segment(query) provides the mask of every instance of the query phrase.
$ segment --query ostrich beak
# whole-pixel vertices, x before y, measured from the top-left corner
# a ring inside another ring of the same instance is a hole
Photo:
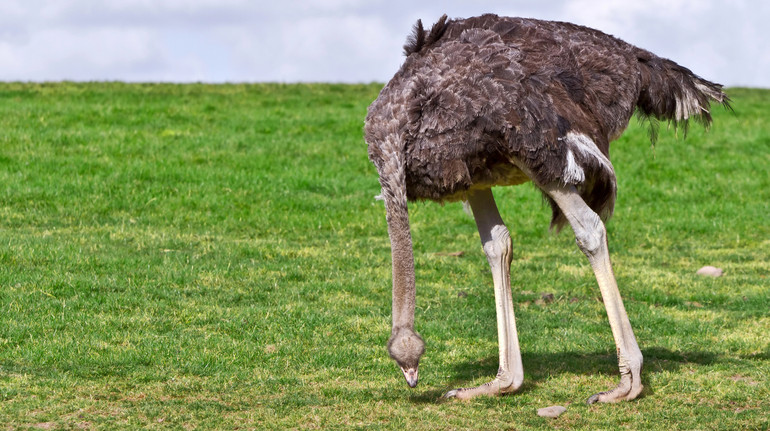
[[[405,368],[401,367],[401,369],[408,385],[412,388],[416,387],[418,380],[418,371],[417,367],[411,368]]]

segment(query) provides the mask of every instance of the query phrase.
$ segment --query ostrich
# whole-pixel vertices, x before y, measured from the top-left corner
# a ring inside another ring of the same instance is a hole
[[[587,257],[598,282],[617,350],[621,382],[613,389],[590,396],[587,403],[632,400],[641,393],[642,357],[621,298],[611,266],[604,222],[612,214],[616,193],[615,171],[609,159],[609,143],[622,133],[635,110],[654,124],[659,118],[685,128],[690,117],[710,126],[710,100],[730,106],[721,86],[698,77],[688,69],[594,29],[567,23],[504,17],[489,14],[468,19],[448,20],[445,14],[427,31],[418,20],[404,48],[405,62],[369,108],[364,128],[369,157],[378,170],[392,253],[392,332],[386,347],[411,388],[417,385],[419,360],[424,352],[424,342],[414,328],[415,274],[407,204],[408,200],[467,201],[470,206],[493,277],[499,346],[499,370],[493,380],[477,387],[453,389],[444,396],[462,399],[515,392],[523,383],[523,370],[509,282],[512,242],[490,190],[494,186],[518,185],[530,181],[544,194],[552,209],[551,227],[557,230],[569,222],[579,248]]]

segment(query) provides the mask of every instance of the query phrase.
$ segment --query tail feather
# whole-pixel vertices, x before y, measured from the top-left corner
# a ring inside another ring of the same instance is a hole
[[[663,120],[673,123],[676,128],[682,127],[686,135],[689,119],[693,119],[703,124],[707,129],[710,125],[712,120],[710,109],[710,102],[718,102],[730,110],[730,99],[722,90],[722,85],[708,81],[696,75],[690,70],[670,60],[657,57],[649,52],[640,49],[637,55],[640,65],[640,70],[642,81],[642,89],[637,104],[639,114],[642,118],[651,120],[651,140],[655,141],[657,134],[656,120]]]
[[[418,20],[413,27],[412,34],[407,39],[406,43],[403,47],[404,53],[407,57],[413,53],[417,53],[438,41],[442,36],[448,25],[446,13],[430,28],[432,29],[428,32],[425,31],[421,20]]]

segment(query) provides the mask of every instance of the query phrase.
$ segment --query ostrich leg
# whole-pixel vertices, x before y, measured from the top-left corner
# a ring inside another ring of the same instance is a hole
[[[589,208],[573,186],[566,187],[558,184],[545,186],[544,191],[553,199],[565,215],[573,229],[578,246],[588,258],[596,277],[607,312],[609,321],[616,346],[621,377],[619,385],[612,390],[593,395],[586,401],[590,404],[597,402],[614,402],[622,400],[631,400],[637,397],[642,390],[641,373],[643,358],[638,346],[622,301],[612,269],[608,249],[605,227],[598,215]]]
[[[510,285],[510,265],[512,257],[512,243],[507,229],[501,218],[490,189],[475,192],[468,197],[479,232],[484,251],[490,265],[494,283],[499,347],[499,367],[497,375],[493,381],[474,388],[463,388],[450,391],[444,396],[467,399],[480,395],[493,395],[514,392],[520,387],[523,381],[523,369],[514,315]]]

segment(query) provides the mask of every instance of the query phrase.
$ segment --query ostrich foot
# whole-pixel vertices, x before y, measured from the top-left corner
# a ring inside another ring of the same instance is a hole
[[[444,395],[445,398],[456,398],[461,400],[465,400],[473,398],[477,396],[484,395],[490,396],[499,395],[516,392],[520,387],[522,382],[516,382],[511,378],[506,378],[498,374],[498,376],[492,381],[473,388],[460,388],[451,390]]]
[[[633,400],[640,394],[643,388],[640,377],[640,370],[635,373],[630,372],[622,375],[621,380],[617,387],[608,391],[598,393],[591,396],[586,400],[587,404],[593,404],[597,402],[610,403],[626,400]]]

